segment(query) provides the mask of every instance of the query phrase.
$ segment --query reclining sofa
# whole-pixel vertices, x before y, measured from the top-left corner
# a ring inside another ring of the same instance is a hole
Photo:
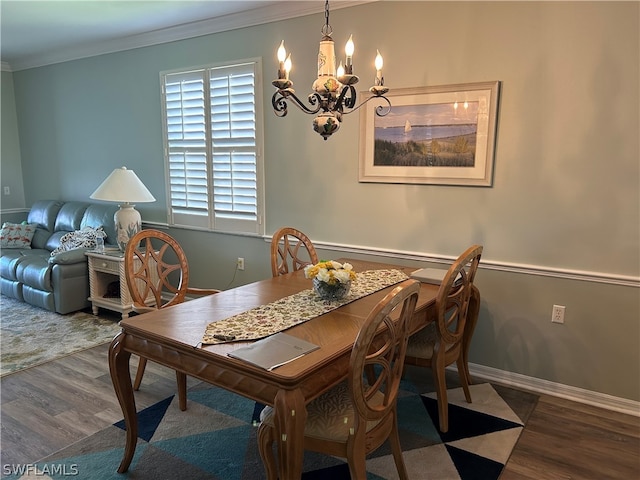
[[[95,243],[77,241],[81,234],[100,232],[107,246],[117,246],[114,219],[114,214],[118,207],[110,204],[95,204],[75,201],[65,202],[50,200],[36,201],[28,213],[27,221],[20,224],[3,224],[3,239],[0,251],[0,290],[2,294],[44,309],[62,314],[84,309],[90,306],[89,298],[89,283],[86,250],[94,248]],[[11,229],[22,232],[8,241],[5,233]]]

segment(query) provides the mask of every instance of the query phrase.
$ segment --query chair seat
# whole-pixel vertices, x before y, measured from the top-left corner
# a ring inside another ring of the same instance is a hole
[[[411,357],[429,359],[433,358],[434,348],[438,340],[436,323],[431,323],[421,330],[412,335],[409,339],[406,356]]]
[[[306,437],[335,442],[345,443],[351,433],[354,426],[355,412],[351,399],[347,382],[342,382],[307,405],[307,418],[304,435]],[[273,419],[274,413],[273,408],[267,406],[262,411],[260,417],[261,422],[273,427]],[[384,396],[379,390],[373,397],[375,403],[381,406]],[[367,421],[367,431],[373,429],[380,421]]]

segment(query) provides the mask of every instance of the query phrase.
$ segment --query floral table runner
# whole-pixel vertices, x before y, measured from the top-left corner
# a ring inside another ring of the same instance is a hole
[[[201,344],[214,344],[235,341],[257,340],[289,328],[331,311],[358,299],[405,280],[409,277],[402,271],[395,269],[388,270],[370,270],[357,273],[357,279],[352,282],[350,291],[342,300],[327,301],[322,299],[311,289],[305,290],[266,305],[260,306],[226,319],[210,323],[207,327]]]

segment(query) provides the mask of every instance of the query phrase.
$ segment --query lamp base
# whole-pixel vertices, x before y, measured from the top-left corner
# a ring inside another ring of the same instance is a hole
[[[120,209],[115,213],[114,218],[116,230],[118,246],[123,253],[129,240],[129,239],[141,230],[141,216],[139,212],[135,210],[134,205],[128,204],[119,205]]]

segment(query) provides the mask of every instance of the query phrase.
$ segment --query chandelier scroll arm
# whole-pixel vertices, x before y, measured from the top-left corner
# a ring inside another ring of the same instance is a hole
[[[375,107],[375,114],[378,116],[383,117],[387,115],[391,110],[391,103],[389,99],[383,95],[372,95],[367,98],[359,105],[346,112],[343,112],[343,116],[354,112],[361,108],[365,104],[374,99],[381,99],[385,101],[387,105],[379,105]]]
[[[275,114],[279,117],[285,117],[288,112],[288,108],[286,98],[282,95],[280,91],[276,91],[272,97],[272,106]]]
[[[335,109],[343,113],[343,103],[345,108],[351,109],[355,106],[357,94],[355,88],[351,85],[345,85],[342,89],[340,94],[335,103]]]
[[[292,100],[294,104],[301,110],[309,114],[314,114],[320,111],[322,107],[322,100],[320,95],[316,93],[309,95],[309,103],[316,108],[312,109],[308,108],[295,94],[292,89],[278,89],[272,97],[272,104],[275,114],[279,117],[283,117],[287,115],[288,111],[288,105],[287,100]]]

